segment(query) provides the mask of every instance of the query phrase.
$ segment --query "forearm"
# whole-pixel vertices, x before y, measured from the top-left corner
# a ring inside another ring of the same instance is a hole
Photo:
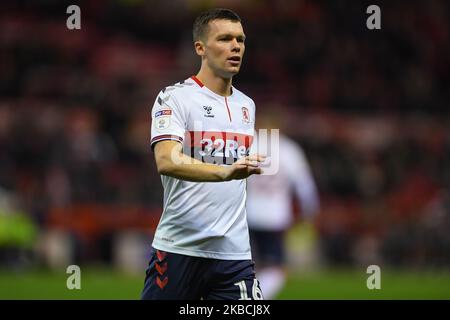
[[[240,159],[231,165],[227,166],[220,166],[220,165],[204,163],[198,160],[185,155],[182,151],[182,146],[179,142],[171,141],[163,141],[157,143],[154,149],[157,168],[160,174],[176,178],[182,180],[197,182],[221,182],[236,179],[244,179],[253,174],[261,174],[262,170],[259,167],[259,163],[264,161],[264,157],[257,155],[247,156]]]
[[[170,176],[182,180],[197,182],[218,182],[227,181],[227,167],[214,164],[203,163],[184,154],[180,153],[177,157],[176,161],[171,160],[167,160],[164,166],[159,170],[160,174]]]

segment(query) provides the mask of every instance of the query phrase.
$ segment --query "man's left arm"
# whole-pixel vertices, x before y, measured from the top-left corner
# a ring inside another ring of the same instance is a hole
[[[320,209],[318,191],[307,159],[303,151],[300,147],[296,146],[288,156],[291,182],[294,188],[295,193],[300,200],[301,204],[302,215],[307,219],[311,219]]]

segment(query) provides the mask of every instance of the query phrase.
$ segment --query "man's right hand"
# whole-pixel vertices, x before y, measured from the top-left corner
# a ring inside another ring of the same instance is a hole
[[[244,179],[248,177],[253,174],[259,174],[263,173],[262,168],[261,170],[260,165],[266,158],[265,156],[257,155],[251,155],[240,159],[233,164],[227,168],[227,171],[225,179],[226,181]]]
[[[156,143],[154,147],[155,158],[158,171],[161,174],[183,180],[195,182],[217,182],[228,181],[236,179],[244,179],[253,174],[261,174],[262,170],[259,166],[267,157],[256,155],[248,156],[240,159],[233,164],[228,166],[220,166],[216,164],[208,164],[192,158],[182,153],[182,145],[179,141],[165,140]]]

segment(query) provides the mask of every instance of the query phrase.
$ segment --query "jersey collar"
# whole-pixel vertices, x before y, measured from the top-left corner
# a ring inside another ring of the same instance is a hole
[[[198,84],[200,88],[204,88],[210,92],[214,95],[218,97],[225,98],[231,98],[233,96],[234,92],[234,88],[232,85],[230,89],[231,91],[231,92],[230,96],[225,97],[218,94],[214,92],[205,86],[204,85],[201,81],[200,79],[199,79],[194,75],[189,78],[191,79]]]

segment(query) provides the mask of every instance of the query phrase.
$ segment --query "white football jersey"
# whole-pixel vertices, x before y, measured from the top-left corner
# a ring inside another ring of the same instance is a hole
[[[192,182],[161,175],[164,192],[163,211],[153,241],[153,247],[165,251],[192,256],[229,260],[242,260],[251,259],[245,204],[246,200],[246,180],[235,180],[224,182]],[[254,101],[233,87],[231,96],[225,97],[221,96],[208,89],[194,76],[171,86],[167,87],[158,94],[152,110],[151,145],[163,140],[175,140],[183,143],[183,152],[191,157],[203,162],[228,165],[249,154],[254,132],[255,106]]]
[[[287,229],[291,224],[293,220],[292,207],[292,195],[295,194],[300,200],[302,214],[306,217],[313,215],[319,210],[319,201],[316,186],[309,165],[302,149],[292,140],[280,134],[279,139],[279,169],[277,174],[273,175],[249,176],[248,181],[247,213],[249,228],[264,231],[279,231]]]

